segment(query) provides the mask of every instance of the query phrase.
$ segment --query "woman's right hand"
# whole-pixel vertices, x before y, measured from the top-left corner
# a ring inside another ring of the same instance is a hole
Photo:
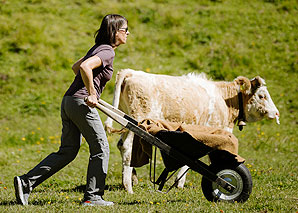
[[[89,95],[86,100],[86,104],[90,107],[94,108],[97,104],[98,103],[97,96],[95,95]]]

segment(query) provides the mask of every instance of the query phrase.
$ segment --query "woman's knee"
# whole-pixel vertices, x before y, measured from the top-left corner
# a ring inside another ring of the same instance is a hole
[[[108,155],[109,155],[109,145],[107,141],[107,140],[100,138],[102,139],[97,139],[96,141],[90,142],[89,143],[90,154],[92,155],[96,155],[100,154],[105,156]]]
[[[66,159],[69,161],[70,161],[74,160],[77,155],[79,151],[79,147],[60,147],[59,152],[58,150],[57,154],[61,155]]]

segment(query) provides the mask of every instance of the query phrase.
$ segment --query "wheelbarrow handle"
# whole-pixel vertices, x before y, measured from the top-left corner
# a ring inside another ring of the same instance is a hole
[[[127,126],[128,122],[129,121],[136,125],[138,125],[138,121],[137,121],[120,110],[116,108],[108,103],[101,99],[99,99],[97,105],[96,103],[96,108],[97,108],[108,116],[110,117],[123,126]],[[86,102],[88,98],[86,96],[84,99],[85,103]]]
[[[100,104],[114,112],[123,117],[125,116],[125,113],[121,111],[113,106],[104,101],[105,100],[99,99],[98,102]]]

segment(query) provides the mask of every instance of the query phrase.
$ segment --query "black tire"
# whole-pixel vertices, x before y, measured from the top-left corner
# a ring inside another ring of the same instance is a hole
[[[237,188],[233,192],[229,192],[224,189],[216,184],[216,183],[209,180],[203,176],[201,184],[202,190],[204,195],[208,201],[212,201],[214,202],[221,201],[236,202],[234,201],[241,202],[245,202],[249,197],[251,193],[253,184],[251,175],[249,171],[245,165],[241,164],[237,166],[222,166],[220,167],[210,164],[209,169],[222,178],[234,185]]]

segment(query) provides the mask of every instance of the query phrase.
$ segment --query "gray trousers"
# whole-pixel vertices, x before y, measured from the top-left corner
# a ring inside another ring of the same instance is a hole
[[[89,107],[85,104],[83,99],[71,97],[72,96],[65,96],[62,101],[61,110],[62,125],[63,125],[61,140],[61,145],[58,152],[53,153],[49,155],[30,171],[22,177],[29,186],[32,189],[57,172],[71,162],[77,155],[81,144],[82,136],[84,136],[89,146],[90,156],[87,174],[87,184],[84,199],[89,200],[95,200],[104,194],[105,181],[108,168],[109,152],[109,146],[105,132],[97,110]]]

